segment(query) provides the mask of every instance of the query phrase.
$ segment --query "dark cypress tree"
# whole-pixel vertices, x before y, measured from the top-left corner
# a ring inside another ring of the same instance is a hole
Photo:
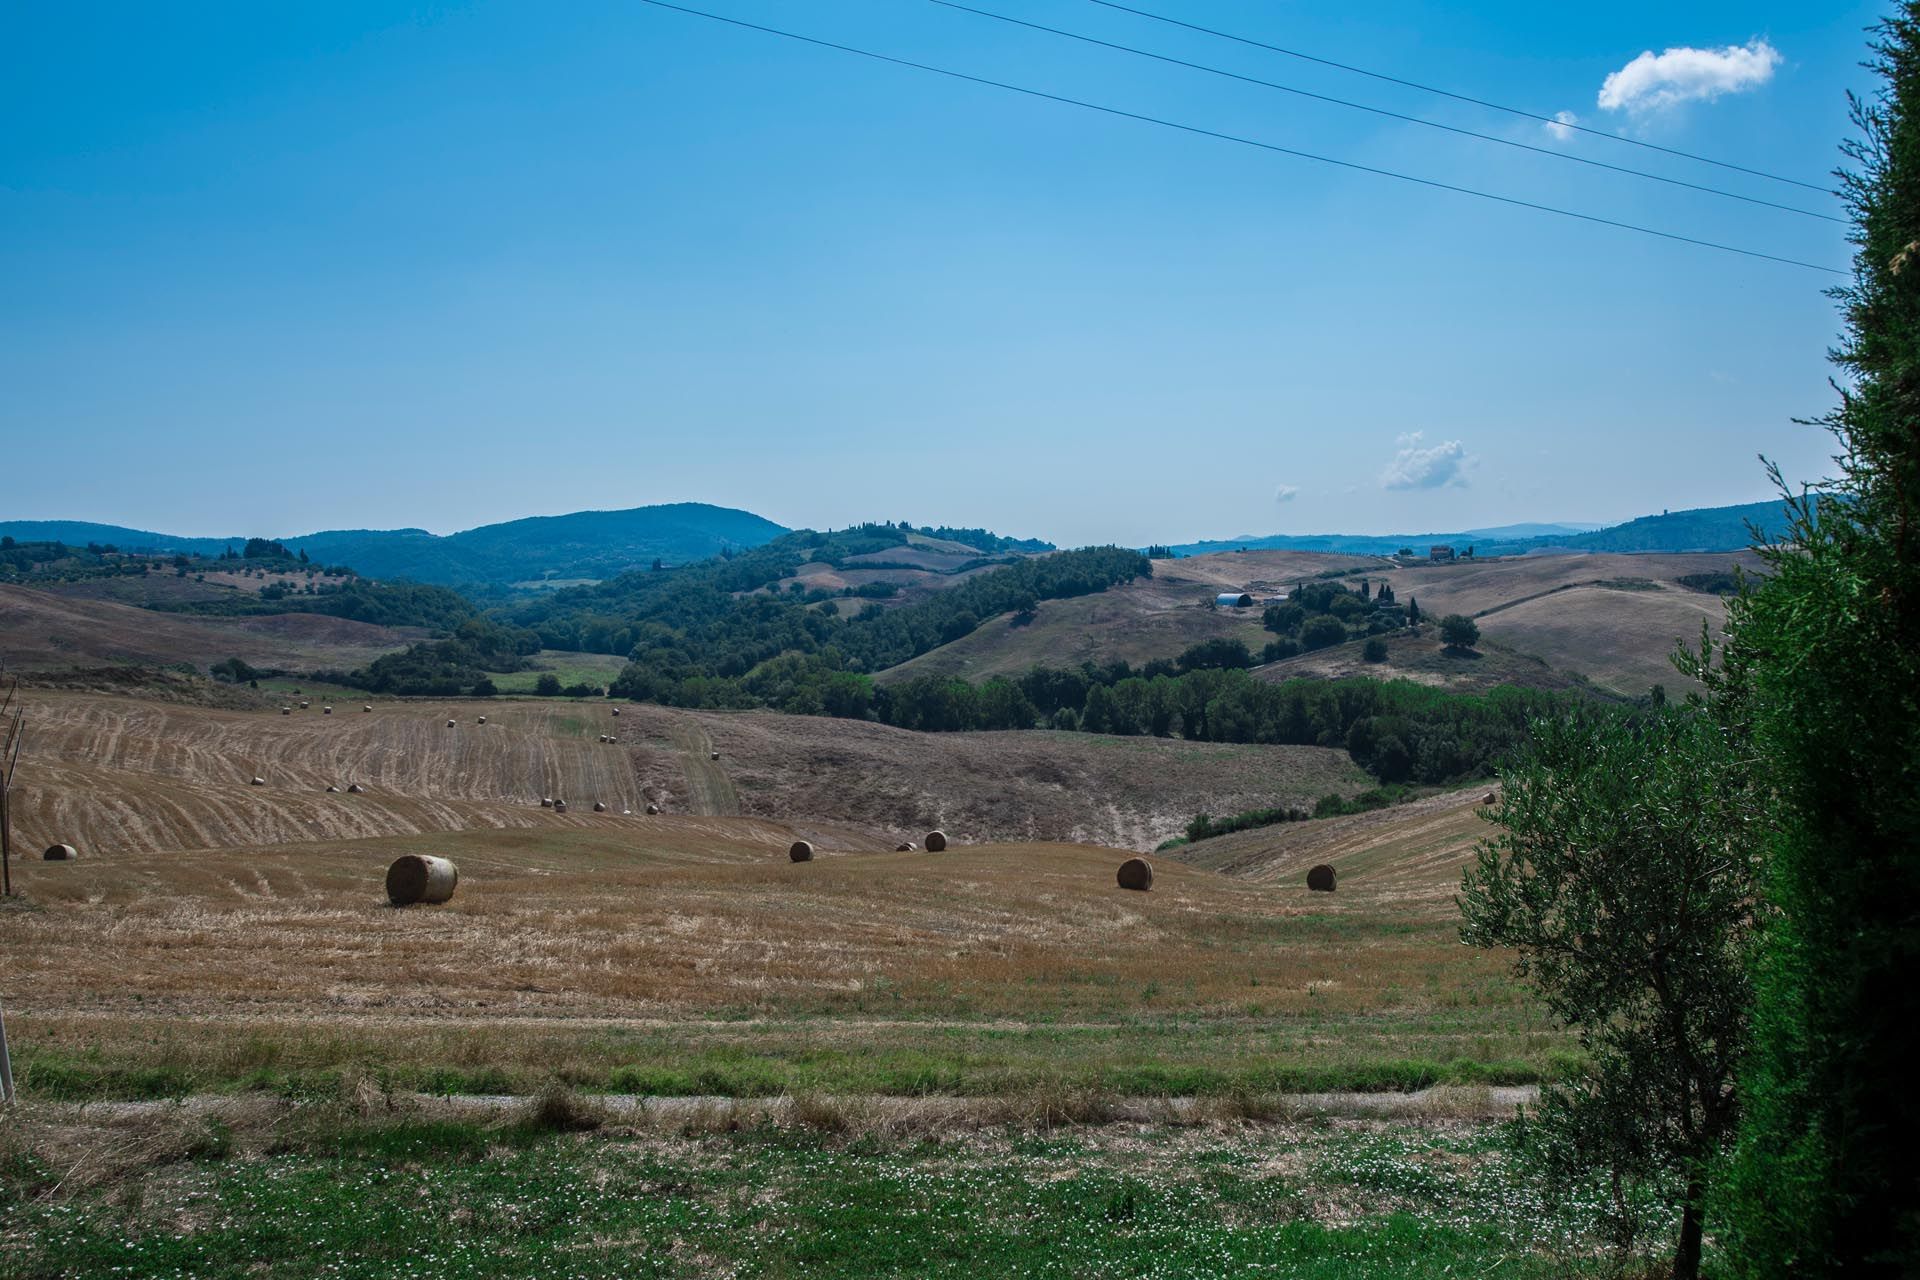
[[[1749,1277],[1920,1276],[1920,1093],[1912,1084],[1920,1053],[1920,559],[1920,106],[1920,0],[1905,0],[1875,32],[1873,68],[1885,82],[1874,98],[1852,104],[1859,137],[1846,144],[1842,191],[1852,210],[1856,250],[1852,282],[1834,291],[1845,312],[1839,407],[1821,421],[1838,440],[1838,476],[1817,494],[1794,500],[1791,538],[1769,554],[1769,579],[1731,607],[1732,633],[1753,664],[1757,740],[1780,806],[1769,850],[1768,895],[1772,906],[1758,978],[1753,1051],[1741,1081],[1745,1108],[1740,1144],[1728,1181],[1726,1249],[1737,1273]]]

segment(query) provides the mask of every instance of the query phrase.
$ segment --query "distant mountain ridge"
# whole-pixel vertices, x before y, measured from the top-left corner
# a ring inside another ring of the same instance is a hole
[[[649,564],[656,558],[677,564],[764,544],[790,531],[751,512],[699,503],[677,503],[613,511],[592,511],[520,519],[441,536],[416,528],[393,530],[335,530],[277,539],[294,552],[302,551],[322,563],[347,565],[365,576],[461,587],[502,586],[545,578],[600,579]],[[208,555],[245,544],[246,537],[196,538],[80,521],[0,521],[0,534],[22,541],[56,540],[77,546],[96,541],[130,551],[181,551]]]
[[[1773,535],[1785,527],[1784,507],[1778,500],[1740,505],[1664,512],[1612,526],[1531,523],[1444,533],[1385,535],[1278,535],[1176,544],[1170,549],[1182,556],[1237,550],[1287,550],[1366,555],[1388,555],[1405,546],[1423,553],[1432,545],[1474,546],[1477,554],[1513,555],[1556,550],[1610,552],[1716,552],[1741,550],[1753,545],[1751,526]]]

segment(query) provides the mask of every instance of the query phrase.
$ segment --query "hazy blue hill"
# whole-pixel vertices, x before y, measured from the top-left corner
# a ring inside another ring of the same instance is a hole
[[[348,564],[365,575],[458,586],[498,586],[548,577],[604,579],[651,563],[656,557],[675,565],[714,556],[726,548],[743,549],[760,546],[787,532],[786,528],[746,511],[696,503],[681,503],[611,511],[594,511],[521,519],[472,529],[442,537],[416,529],[388,531],[331,531],[284,540],[289,547],[326,562]]]
[[[201,538],[183,537],[113,525],[79,521],[0,521],[0,536],[10,536],[21,542],[55,541],[82,548],[89,543],[110,544],[124,551],[182,551],[197,554],[217,554],[230,545],[238,548],[244,545],[247,536],[232,538]]]
[[[1347,554],[1370,554],[1389,555],[1408,545],[1424,552],[1427,546],[1439,543],[1475,544],[1512,541],[1547,536],[1579,535],[1598,526],[1561,523],[1529,523],[1455,532],[1382,535],[1328,534],[1251,536],[1225,540],[1211,540],[1175,545],[1172,549],[1182,556],[1243,549],[1292,550]]]
[[[1771,535],[1777,535],[1785,526],[1783,505],[1778,500],[1733,506],[1675,511],[1644,517],[1590,533],[1533,539],[1535,547],[1553,547],[1608,552],[1711,552],[1737,550],[1753,545],[1752,525]]]
[[[1430,545],[1473,546],[1478,554],[1513,554],[1556,549],[1614,552],[1713,552],[1742,550],[1752,544],[1749,522],[1774,532],[1784,525],[1781,503],[1773,501],[1669,512],[1607,527],[1560,524],[1520,524],[1455,532],[1377,536],[1325,534],[1272,536],[1174,545],[1173,550],[1182,556],[1250,548],[1386,555],[1404,546],[1423,554]]]
[[[784,527],[745,511],[694,502],[528,518],[473,529],[443,537],[420,530],[335,530],[278,539],[290,548],[325,564],[344,564],[369,577],[455,586],[495,586],[543,578],[607,578],[661,559],[673,565],[711,557],[726,549],[756,548],[788,532]],[[193,538],[102,524],[68,521],[0,521],[0,533],[24,541],[56,540],[72,544],[110,543],[124,550],[160,550],[215,554],[247,538]]]

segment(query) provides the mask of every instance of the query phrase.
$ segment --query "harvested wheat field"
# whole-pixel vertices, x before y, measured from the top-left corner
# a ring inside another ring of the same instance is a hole
[[[966,847],[943,857],[877,851],[813,830],[814,861],[789,861],[794,831],[750,819],[665,817],[646,824],[453,833],[33,865],[18,881],[37,909],[13,916],[0,942],[17,1053],[30,1088],[115,1091],[143,1079],[203,1086],[375,1068],[412,1081],[511,1090],[551,1077],[642,1092],[758,1093],[812,1087],[881,1092],[993,1092],[1031,1076],[1070,1073],[1132,1093],[1325,1083],[1382,1086],[1442,1078],[1528,1078],[1550,1048],[1495,958],[1461,948],[1448,927],[1408,914],[1400,888],[1370,889],[1363,875],[1333,903],[1294,884],[1264,884],[1162,861],[1150,895],[1117,888],[1109,848],[1021,844]],[[387,865],[409,852],[449,857],[459,866],[459,892],[444,905],[396,910],[384,904]]]
[[[874,724],[766,713],[698,713],[642,705],[626,707],[617,744],[599,741],[615,722],[607,705],[521,701],[383,703],[354,716],[206,708],[111,696],[34,691],[25,696],[32,737],[15,785],[16,830],[28,843],[73,839],[105,855],[485,828],[592,824],[594,802],[608,805],[602,823],[657,803],[667,814],[749,815],[789,822],[872,829],[887,847],[939,825],[962,841],[1058,839],[1149,850],[1201,811],[1230,812],[1279,800],[1305,804],[1331,791],[1350,796],[1369,783],[1342,751],[1307,747],[1231,745],[1039,732],[926,735]],[[568,801],[564,817],[539,807],[543,796]],[[366,794],[326,794],[357,783]]]
[[[228,710],[39,691],[27,695],[31,746],[16,783],[16,834],[25,848],[72,841],[87,857],[15,868],[28,910],[8,910],[0,951],[16,1054],[30,1088],[88,1095],[285,1080],[378,1068],[419,1084],[519,1090],[551,1077],[642,1092],[764,1093],[807,1087],[883,1092],[986,1092],[1061,1072],[1128,1093],[1532,1077],[1555,1048],[1496,958],[1460,947],[1445,912],[1462,846],[1341,861],[1341,893],[1312,896],[1263,844],[1225,870],[1159,860],[1150,894],[1118,888],[1116,849],[1146,849],[1193,813],[1357,789],[1364,781],[1341,752],[1040,733],[934,735],[803,717],[622,708],[619,745],[606,744],[607,706],[491,700],[481,727],[475,703],[382,704],[354,716]],[[460,879],[450,902],[401,909],[386,906],[385,870],[405,854],[452,859]],[[937,828],[954,840],[944,855],[895,851]],[[1201,845],[1207,858],[1239,847],[1259,832]],[[1375,842],[1397,850],[1410,837],[1381,830]],[[1336,820],[1286,832],[1344,830]]]
[[[1321,863],[1336,867],[1341,894],[1364,892],[1374,901],[1394,903],[1407,916],[1450,925],[1459,919],[1454,895],[1477,842],[1493,837],[1497,829],[1480,816],[1486,789],[1479,787],[1444,793],[1385,809],[1301,823],[1287,823],[1216,837],[1169,852],[1184,863],[1257,884],[1302,885],[1309,869]]]

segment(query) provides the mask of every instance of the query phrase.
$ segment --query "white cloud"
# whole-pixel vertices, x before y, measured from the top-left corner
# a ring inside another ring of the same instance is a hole
[[[1422,446],[1423,432],[1414,432],[1398,436],[1399,451],[1387,465],[1379,479],[1383,487],[1396,490],[1437,488],[1449,485],[1464,486],[1467,482],[1462,470],[1467,458],[1462,442],[1454,440],[1428,446]]]
[[[1555,113],[1553,120],[1544,124],[1543,128],[1555,141],[1565,141],[1573,137],[1575,131],[1572,127],[1580,122],[1576,114],[1568,110],[1562,110]]]
[[[1275,494],[1275,502],[1283,504],[1291,501],[1299,494],[1299,489],[1295,486],[1280,483],[1277,487]]]
[[[1723,95],[1751,90],[1767,83],[1783,57],[1766,40],[1757,38],[1745,45],[1711,49],[1676,47],[1657,55],[1648,50],[1606,77],[1596,100],[1603,110],[1642,113],[1656,112],[1689,101],[1711,101]]]

